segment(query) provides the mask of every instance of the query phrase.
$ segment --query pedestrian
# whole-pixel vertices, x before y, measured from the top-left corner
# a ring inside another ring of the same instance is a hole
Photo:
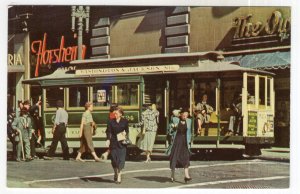
[[[129,137],[129,135],[128,120],[122,117],[124,114],[123,110],[121,107],[117,107],[115,111],[115,119],[110,120],[108,124],[106,133],[107,139],[106,144],[109,148],[111,151],[111,163],[114,170],[114,180],[116,184],[120,184],[121,182],[121,172],[125,165],[125,161],[126,155],[127,145],[123,143],[125,142],[123,141],[126,137]]]
[[[190,149],[189,151],[191,140],[191,135],[192,121],[188,117],[189,114],[187,110],[183,110],[180,114],[180,118],[174,116],[169,126],[169,132],[173,137],[173,141],[168,148],[166,152],[169,157],[170,161],[171,177],[171,182],[175,182],[175,168],[184,168],[184,171],[185,175],[184,180],[186,183],[192,179],[189,174],[190,158]]]
[[[21,161],[21,152],[22,154],[22,159],[26,161],[30,161],[32,160],[31,155],[30,144],[30,140],[32,136],[32,131],[33,129],[31,116],[30,118],[28,111],[25,107],[23,107],[20,112],[20,116],[14,120],[12,124],[12,128],[18,132],[19,136],[19,140],[17,144],[17,156],[16,161],[19,162]]]
[[[158,127],[159,119],[159,112],[156,108],[156,104],[146,104],[147,109],[142,113],[142,115],[141,122],[135,125],[136,127],[138,126],[142,126],[142,136],[139,140],[137,146],[142,150],[146,152],[146,160],[145,162],[147,163],[151,161],[151,157],[150,156],[152,152],[155,140]]]
[[[231,105],[231,107],[234,113],[234,119],[231,120],[234,120],[230,122],[230,124],[231,126],[233,122],[233,134],[237,136],[240,135],[242,135],[242,103],[242,94],[238,94],[240,95],[235,95],[235,96]]]
[[[28,112],[30,117],[31,117],[33,128],[34,126],[34,130],[32,130],[32,135],[30,141],[31,157],[34,159],[38,159],[37,155],[36,154],[36,144],[38,137],[37,137],[38,135],[35,129],[37,125],[34,118],[35,118],[36,111],[38,115],[39,108],[39,104],[41,104],[41,102],[40,100],[34,105],[32,107],[29,100],[25,100],[23,103],[23,107],[27,109]]]
[[[12,124],[15,118],[16,118],[16,114],[14,110],[13,109],[9,109],[8,111],[7,122],[7,136],[12,144],[12,150],[13,148],[12,155],[12,159],[15,160],[16,160],[17,154],[17,148],[16,148],[18,141],[19,137],[18,136],[18,132],[12,128]]]
[[[207,94],[203,94],[202,99],[202,101],[196,105],[195,110],[197,126],[198,129],[197,132],[198,135],[201,135],[202,127],[203,123],[209,123],[210,119],[210,116],[213,111],[214,111],[212,107],[208,103],[208,98]]]
[[[63,153],[63,160],[69,160],[69,149],[66,137],[66,132],[68,121],[68,114],[66,110],[64,108],[64,104],[62,100],[58,100],[57,103],[57,107],[54,124],[52,130],[53,137],[52,142],[50,148],[47,153],[47,156],[44,156],[44,159],[47,160],[51,160],[55,154],[56,149],[59,141],[60,141]]]
[[[115,112],[114,114],[115,109],[119,106],[118,105],[117,103],[112,103],[110,107],[109,114],[108,122],[107,122],[108,124],[110,120],[115,119]],[[107,160],[108,156],[110,153],[110,149],[107,149],[106,152],[105,152],[101,155],[101,159],[103,160]]]
[[[101,161],[96,154],[94,148],[92,138],[94,128],[95,130],[96,125],[93,119],[91,111],[92,113],[93,109],[93,104],[90,102],[86,102],[85,106],[85,110],[87,110],[83,113],[80,128],[80,148],[77,155],[76,160],[77,161],[85,162],[83,161],[81,157],[82,153],[87,152],[91,153],[94,158],[94,159],[96,162],[100,162]]]
[[[23,109],[23,104],[22,100],[18,100],[17,102],[18,106],[16,109],[16,117],[18,118],[20,115],[22,107]]]

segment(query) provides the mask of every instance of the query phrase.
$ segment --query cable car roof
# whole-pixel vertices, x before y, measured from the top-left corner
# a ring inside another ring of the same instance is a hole
[[[41,77],[24,80],[23,83],[28,84],[50,86],[50,82],[63,85],[69,85],[84,84],[83,78],[93,78],[91,77],[100,78],[105,78],[105,80],[108,80],[108,77],[128,77],[128,79],[133,76],[152,75],[172,74],[205,73],[212,73],[214,72],[221,76],[223,73],[232,72],[245,72],[262,74],[267,75],[274,75],[274,74],[266,71],[258,70],[239,66],[237,62],[216,62],[208,60],[203,61],[198,61],[197,65],[184,66],[180,66],[177,71],[171,71],[167,72],[163,71],[157,72],[145,72],[133,73],[111,74],[104,74],[76,75],[75,70],[69,70],[61,68],[57,69],[56,71],[49,75]],[[107,68],[102,68],[103,69],[109,69]],[[96,81],[100,84],[101,82]]]

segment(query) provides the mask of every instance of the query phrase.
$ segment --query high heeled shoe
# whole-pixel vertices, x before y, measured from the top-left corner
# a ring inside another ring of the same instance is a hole
[[[173,184],[175,182],[175,178],[171,177],[171,179],[170,179]]]
[[[190,178],[185,177],[184,179],[185,183],[187,183],[192,180],[191,176]]]
[[[114,182],[117,184],[121,184],[121,176],[119,175],[120,176],[119,178],[117,174],[117,180]]]
[[[151,158],[147,158],[149,159],[146,159],[145,163],[150,163],[151,162]]]

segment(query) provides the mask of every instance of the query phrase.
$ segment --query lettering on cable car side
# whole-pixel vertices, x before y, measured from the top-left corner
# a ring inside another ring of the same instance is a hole
[[[142,73],[161,72],[165,72],[178,71],[179,69],[179,65],[163,65],[161,66],[155,66],[137,67],[131,67],[113,68],[108,68],[90,69],[85,69],[77,70],[75,71],[75,75],[83,76],[84,75],[94,75],[113,74],[120,74],[125,73],[123,74],[134,73]]]
[[[65,41],[64,36],[61,37],[60,46],[59,48],[55,49],[51,49],[47,50],[46,48],[47,44],[47,33],[44,33],[44,35],[43,40],[37,40],[32,42],[31,47],[31,52],[35,54],[36,54],[37,59],[36,60],[35,77],[38,77],[39,73],[39,67],[43,65],[50,65],[56,63],[69,62],[77,59],[77,46],[65,47]],[[86,50],[86,46],[82,44],[82,59],[85,59]]]
[[[257,112],[253,111],[249,111],[248,114],[248,136],[256,136],[257,134]]]

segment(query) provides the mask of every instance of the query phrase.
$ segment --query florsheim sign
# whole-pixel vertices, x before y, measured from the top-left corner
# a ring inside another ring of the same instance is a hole
[[[36,55],[37,59],[36,60],[35,77],[39,77],[39,67],[53,64],[58,63],[69,62],[77,59],[78,52],[77,51],[77,47],[79,46],[74,46],[66,47],[65,49],[65,39],[63,35],[61,38],[60,44],[59,48],[52,49],[48,49],[46,48],[47,44],[47,33],[44,33],[44,35],[43,40],[37,40],[32,42],[31,47],[31,52]],[[86,58],[85,57],[86,51],[86,46],[82,44],[82,59]]]

